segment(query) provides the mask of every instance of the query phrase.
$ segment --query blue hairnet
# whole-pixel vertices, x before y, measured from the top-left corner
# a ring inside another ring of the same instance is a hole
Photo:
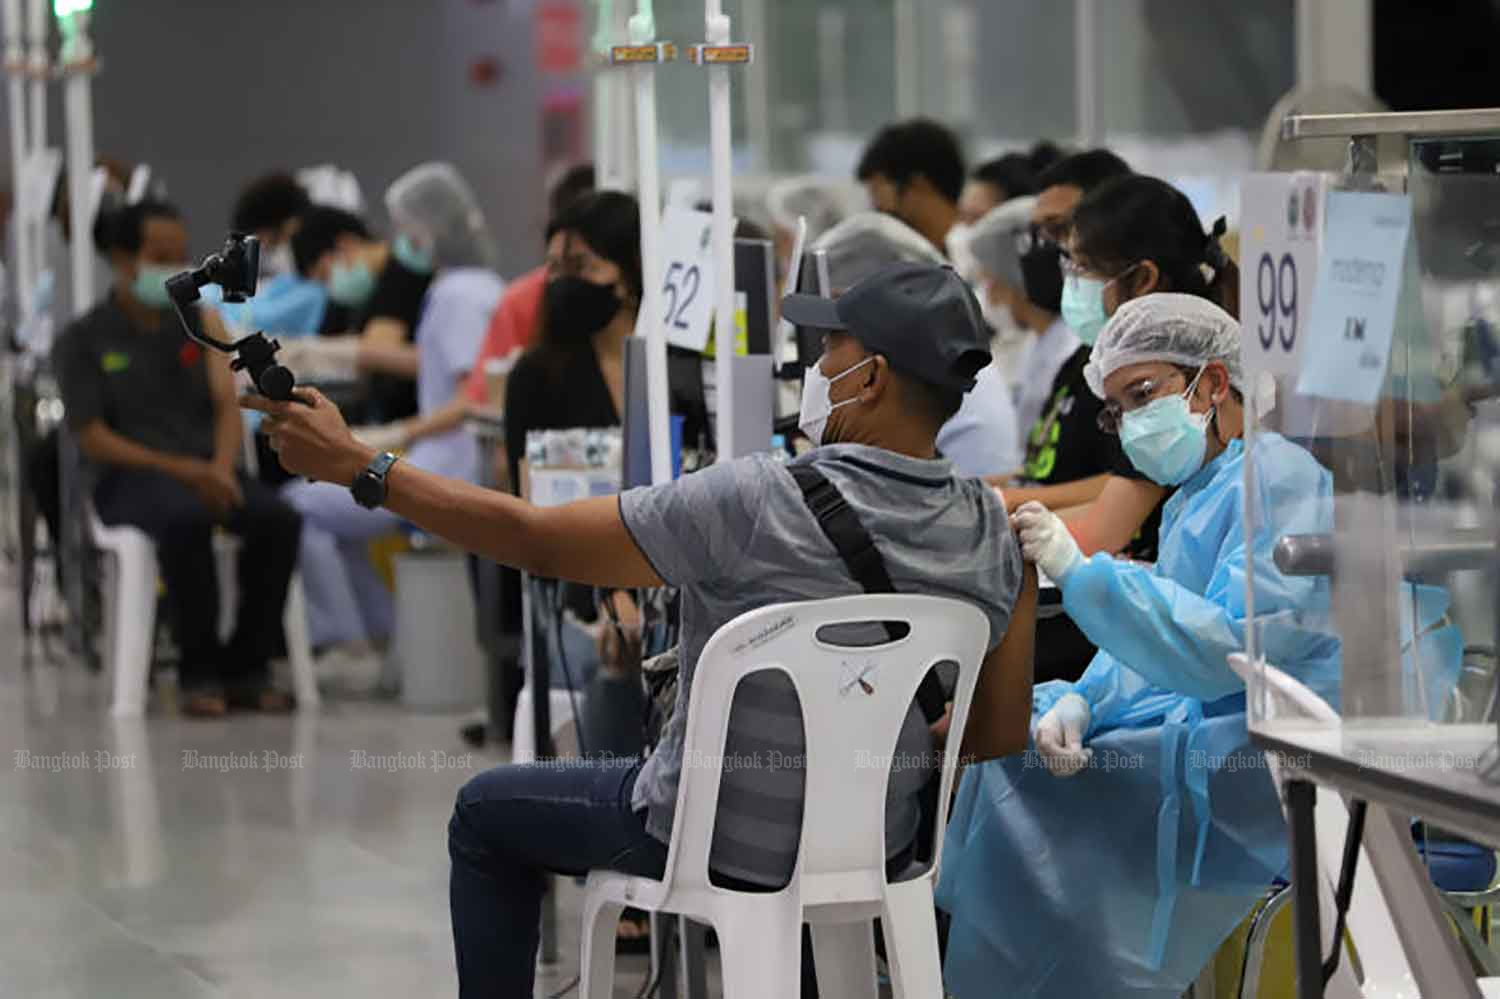
[[[1198,296],[1176,293],[1152,293],[1122,304],[1101,331],[1084,372],[1086,379],[1095,396],[1105,398],[1104,381],[1114,372],[1129,365],[1159,361],[1196,368],[1216,360],[1227,366],[1231,385],[1244,393],[1245,383],[1241,360],[1239,323],[1216,304]]]

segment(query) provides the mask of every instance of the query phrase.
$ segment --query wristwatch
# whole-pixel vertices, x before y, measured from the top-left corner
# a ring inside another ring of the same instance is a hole
[[[385,451],[373,459],[370,463],[356,478],[350,488],[353,497],[358,504],[367,509],[376,509],[384,504],[387,493],[387,474],[398,459],[397,455]]]

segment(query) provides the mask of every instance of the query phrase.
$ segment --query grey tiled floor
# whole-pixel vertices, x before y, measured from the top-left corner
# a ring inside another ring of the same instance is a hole
[[[313,717],[188,721],[163,712],[159,701],[143,722],[115,722],[108,717],[104,681],[73,663],[46,663],[23,647],[12,588],[0,572],[0,899],[0,997],[142,999],[417,996],[457,994],[446,904],[445,826],[456,788],[471,774],[504,758],[496,752],[464,759],[454,717],[410,713],[391,703],[335,702]],[[560,883],[560,962],[540,974],[537,995],[552,995],[576,975],[578,888]],[[370,770],[351,766],[353,751],[457,756],[453,769]],[[191,754],[301,757],[301,768],[213,770],[185,766]],[[616,996],[634,996],[647,974],[645,958],[620,958]],[[133,768],[101,766],[127,760]]]

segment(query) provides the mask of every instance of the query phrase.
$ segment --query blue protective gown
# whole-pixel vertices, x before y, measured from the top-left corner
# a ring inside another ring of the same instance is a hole
[[[1246,647],[1245,568],[1253,562],[1258,651],[1337,706],[1340,659],[1329,617],[1330,582],[1324,577],[1283,577],[1272,561],[1273,543],[1283,534],[1327,532],[1332,526],[1331,476],[1307,452],[1276,434],[1258,435],[1253,488],[1258,519],[1255,536],[1246,539],[1243,515],[1247,496],[1243,443],[1237,440],[1184,484],[1163,508],[1159,561],[1152,567],[1097,555],[1074,568],[1060,584],[1066,610],[1100,651],[1076,684],[1053,682],[1036,687],[1033,710],[1038,717],[1071,690],[1091,705],[1092,766],[1073,778],[1053,778],[1033,752],[967,769],[949,820],[938,902],[953,916],[945,970],[948,990],[959,999],[1005,996],[1178,998],[1286,866],[1286,831],[1264,755],[1249,744],[1243,684],[1225,658]],[[1421,634],[1429,701],[1436,711],[1457,678],[1462,643],[1456,628],[1444,624],[1449,595],[1439,587],[1415,586],[1403,602],[1402,638],[1409,643],[1414,619]]]
[[[1261,517],[1253,537],[1244,534],[1246,490],[1243,444],[1237,440],[1188,480],[1164,506],[1158,562],[1152,567],[1098,555],[1078,565],[1060,582],[1065,609],[1100,651],[1076,684],[1053,682],[1036,687],[1033,710],[1039,716],[1072,690],[1090,702],[1093,766],[1071,779],[1054,778],[1031,753],[966,770],[948,831],[938,901],[953,916],[945,972],[949,990],[960,999],[990,996],[1179,996],[1285,865],[1285,835],[1279,805],[1261,754],[1249,746],[1242,684],[1225,659],[1245,647],[1245,574],[1253,558],[1257,631],[1265,655],[1337,705],[1338,643],[1329,631],[1327,578],[1282,576],[1271,561],[1274,541],[1283,534],[1325,532],[1332,528],[1331,476],[1307,452],[1274,434],[1258,436],[1254,488]]]

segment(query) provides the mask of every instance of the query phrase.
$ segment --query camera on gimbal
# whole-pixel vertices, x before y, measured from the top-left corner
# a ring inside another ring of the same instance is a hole
[[[231,232],[219,253],[208,256],[198,268],[180,273],[167,280],[166,288],[187,336],[196,343],[222,353],[233,354],[232,370],[246,370],[258,390],[270,399],[291,400],[295,379],[289,369],[274,361],[280,344],[258,331],[230,344],[196,332],[188,322],[182,309],[200,299],[200,288],[208,284],[217,284],[222,290],[223,302],[242,303],[255,294],[258,279],[260,246],[257,237]]]

